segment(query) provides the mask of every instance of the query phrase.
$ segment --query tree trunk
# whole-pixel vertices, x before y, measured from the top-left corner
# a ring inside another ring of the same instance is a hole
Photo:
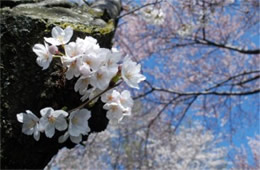
[[[32,51],[33,45],[37,43],[43,43],[43,37],[51,37],[50,31],[56,24],[62,27],[71,26],[74,30],[73,41],[78,37],[84,38],[87,35],[95,37],[98,41],[101,47],[111,48],[112,44],[111,42],[117,23],[116,18],[119,14],[121,9],[121,4],[120,0],[103,0],[97,1],[90,5],[84,5],[80,7],[63,0],[48,0],[44,1],[36,0],[25,1],[21,0],[2,0],[1,4],[1,63],[0,67],[1,71],[1,168],[12,169],[41,169],[45,167],[52,157],[61,147],[72,147],[75,145],[69,141],[63,144],[58,144],[58,139],[64,132],[56,132],[54,138],[47,138],[42,133],[39,142],[34,140],[33,136],[28,136],[22,133],[22,124],[17,121],[16,114],[30,110],[40,118],[39,110],[47,106],[59,109],[65,107],[69,110],[74,108],[81,104],[79,94],[74,91],[74,85],[76,78],[68,82],[64,76],[64,71],[59,61],[53,61],[49,68],[43,71],[36,63],[36,55]],[[100,101],[91,109],[93,114],[89,121],[89,125],[92,131],[98,132],[103,130],[107,127],[108,120],[105,116],[106,112],[102,108],[102,104]]]

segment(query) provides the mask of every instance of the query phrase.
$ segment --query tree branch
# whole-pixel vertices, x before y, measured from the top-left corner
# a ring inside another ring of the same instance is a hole
[[[175,127],[173,131],[173,133],[175,133],[183,120],[186,114],[191,106],[195,101],[197,98],[197,96],[195,96],[188,104],[184,111],[183,112],[183,113],[180,119]]]
[[[219,47],[220,48],[232,50],[238,52],[245,54],[253,55],[256,54],[260,54],[260,49],[249,50],[243,49],[239,47],[231,46],[233,45],[223,44],[218,43],[205,39],[200,39],[196,38],[195,41],[197,43],[204,45]]]
[[[150,88],[150,90],[133,98],[134,99],[136,99],[144,97],[155,91],[157,91],[169,93],[182,96],[192,96],[209,95],[228,96],[239,96],[255,94],[260,92],[260,88],[255,89],[247,91],[238,92],[226,91],[211,91],[209,90],[215,89],[223,85],[229,81],[233,79],[235,79],[239,77],[251,74],[259,73],[260,71],[260,70],[255,70],[253,71],[245,72],[232,76],[225,80],[213,86],[202,91],[194,92],[183,92],[179,91],[171,90],[155,87],[154,87],[147,81],[145,81],[146,83]],[[247,83],[251,81],[259,79],[260,77],[258,74],[256,77],[250,78],[239,83],[236,84],[239,85]]]

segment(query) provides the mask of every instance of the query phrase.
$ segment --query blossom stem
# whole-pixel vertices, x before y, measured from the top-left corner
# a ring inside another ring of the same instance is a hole
[[[110,86],[106,89],[91,99],[85,102],[79,106],[67,112],[69,112],[69,113],[74,111],[78,109],[80,109],[89,104],[96,99],[106,92],[115,87],[121,84],[122,81],[118,82],[120,83],[115,84],[112,86]]]
[[[60,58],[62,56],[57,55],[53,55],[53,58]]]
[[[59,51],[59,54],[62,56],[66,55],[65,54]]]

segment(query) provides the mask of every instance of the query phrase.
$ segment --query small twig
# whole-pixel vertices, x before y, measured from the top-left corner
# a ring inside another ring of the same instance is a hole
[[[175,133],[183,120],[186,114],[191,106],[197,98],[199,96],[195,96],[192,100],[192,101],[189,102],[187,106],[183,112],[181,117],[174,129],[173,132],[174,135]]]
[[[85,102],[79,106],[67,112],[72,112],[78,109],[80,109],[89,104],[96,99],[106,92],[115,87],[119,85],[119,83],[120,85],[122,81],[120,81],[120,82],[112,86],[110,86],[106,89],[91,99]]]

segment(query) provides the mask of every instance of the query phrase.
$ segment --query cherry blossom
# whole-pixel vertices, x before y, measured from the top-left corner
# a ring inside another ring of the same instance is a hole
[[[27,135],[31,135],[33,134],[35,140],[38,141],[40,137],[39,124],[38,125],[39,118],[33,114],[30,110],[26,110],[26,113],[20,113],[15,116],[17,116],[17,120],[22,123],[23,123],[22,130],[23,133]]]
[[[105,62],[105,66],[106,64],[107,68],[111,70],[111,69],[115,69],[114,70],[113,72],[117,72],[118,68],[118,64],[117,64],[121,59],[122,53],[117,50],[118,49],[113,48],[112,50],[107,52],[105,59],[106,59]]]
[[[84,47],[85,53],[89,53],[91,51],[96,50],[100,48],[99,44],[98,44],[96,39],[90,36],[86,36],[84,40]]]
[[[71,27],[64,28],[66,29],[64,30],[58,26],[57,26],[53,28],[51,33],[53,37],[49,38],[44,37],[45,41],[53,45],[59,46],[57,45],[63,45],[69,42],[73,34],[73,31]]]
[[[102,57],[101,57],[99,53],[102,50],[94,50],[96,51],[92,50],[94,51],[89,51],[89,52],[84,54],[82,57],[79,66],[81,63],[80,69],[81,73],[85,76],[88,76],[90,72],[95,71],[97,71],[103,63],[105,59]]]
[[[161,9],[159,9],[152,7],[148,7],[141,10],[141,15],[142,15],[144,20],[148,23],[156,25],[160,25],[163,24],[165,16],[165,15]]]
[[[111,121],[112,124],[115,124],[122,120],[124,116],[131,115],[131,109],[133,106],[133,99],[132,99],[129,91],[127,90],[125,90],[120,94],[118,91],[114,90],[106,93],[101,96],[101,101],[107,103],[102,107],[107,110],[108,110],[107,114],[107,118]]]
[[[78,92],[82,95],[86,94],[85,93],[88,89],[90,82],[90,78],[88,77],[81,76],[77,81],[75,84],[74,88],[75,92],[80,91]]]
[[[105,103],[107,103],[118,102],[120,98],[120,93],[116,90],[111,90],[105,93],[101,96],[101,101]]]
[[[85,134],[90,131],[90,128],[88,126],[88,120],[90,117],[91,116],[90,111],[89,111],[86,109],[82,109],[80,110],[76,110],[70,113],[69,120],[70,120],[69,125],[68,131],[71,136],[75,136],[76,137],[80,135],[81,134]]]
[[[39,44],[35,44],[33,48],[33,52],[35,52],[38,57],[37,57],[36,61],[39,66],[43,67],[43,70],[47,69],[49,66],[51,62],[53,57],[52,56],[51,52],[49,51],[49,47],[47,43],[44,44],[46,45]]]
[[[129,91],[127,90],[125,90],[121,93],[120,98],[120,102],[127,112],[129,115],[131,112],[131,108],[132,108],[134,103],[132,97],[131,99],[131,95]]]
[[[136,63],[136,62],[131,61],[130,58],[126,57],[122,65],[122,76],[123,80],[127,83],[127,85],[133,88],[139,89],[138,83],[145,80],[147,78],[141,74],[140,73],[141,69],[141,65]]]
[[[77,61],[80,57],[81,56],[80,49],[81,51],[79,43],[72,42],[67,45],[65,45],[65,51],[66,55],[65,57],[64,55],[62,60],[64,65],[68,67],[68,69],[66,73],[66,78],[69,80],[73,78],[74,76],[77,77],[81,74],[80,73],[79,69],[77,65]]]
[[[41,118],[32,118],[24,124],[23,133],[32,134],[32,129],[35,133],[35,139],[39,141],[39,131],[45,132],[46,136],[50,138],[54,136],[56,128],[59,131],[68,130],[59,138],[59,142],[63,142],[69,138],[75,143],[79,143],[82,139],[82,135],[87,135],[90,130],[88,126],[88,120],[91,115],[90,111],[83,108],[88,104],[93,105],[101,96],[101,100],[105,103],[103,107],[107,112],[107,117],[111,122],[111,124],[115,124],[122,120],[124,116],[131,115],[133,104],[133,99],[132,99],[129,91],[125,90],[120,94],[117,90],[109,90],[120,84],[117,82],[123,79],[131,87],[138,88],[138,83],[146,79],[140,72],[142,66],[132,61],[127,57],[121,65],[119,64],[122,56],[121,52],[114,48],[112,50],[100,47],[96,39],[86,36],[85,39],[77,38],[75,42],[69,42],[73,33],[72,29],[68,27],[64,30],[57,26],[52,29],[52,38],[44,38],[51,46],[45,43],[45,46],[41,44],[36,44],[33,49],[37,56],[37,63],[44,69],[48,68],[53,57],[59,58],[65,72],[66,78],[70,80],[75,77],[79,77],[74,86],[74,90],[83,96],[79,99],[83,102],[88,99],[88,101],[69,112],[61,110],[55,110],[51,107],[47,107],[40,110]],[[28,129],[28,122],[31,122],[33,126]],[[57,45],[62,45],[63,50],[58,49]],[[20,122],[22,122],[21,113],[18,117]],[[70,122],[68,127],[67,120]],[[113,78],[113,83],[110,82]]]
[[[43,131],[45,131],[46,136],[50,138],[53,137],[53,136],[55,132],[55,128],[60,131],[62,131],[66,129],[67,127],[67,123],[65,117],[68,116],[68,113],[62,110],[58,110],[54,111],[51,107],[47,107],[43,109],[41,109],[40,113],[42,117],[41,117],[39,122],[40,128]]]
[[[58,140],[60,144],[61,143],[65,142],[69,137],[72,142],[77,143],[81,142],[82,138],[82,135],[86,135],[90,130],[90,129],[88,126],[88,120],[90,117],[90,111],[88,111],[87,109],[84,109],[80,110],[76,110],[72,112],[71,113],[69,117],[70,122],[68,131],[66,131],[64,135],[60,136]]]
[[[105,90],[108,86],[110,82],[110,80],[114,77],[116,73],[111,71],[106,68],[108,67],[103,66],[98,70],[97,70],[91,78],[91,85],[93,85],[95,87],[99,88],[101,90]]]
[[[116,124],[123,119],[123,113],[124,109],[122,105],[121,104],[116,102],[111,102],[113,103],[107,103],[102,107],[107,110],[108,110],[107,113],[106,117],[109,119],[110,123],[115,124]]]

